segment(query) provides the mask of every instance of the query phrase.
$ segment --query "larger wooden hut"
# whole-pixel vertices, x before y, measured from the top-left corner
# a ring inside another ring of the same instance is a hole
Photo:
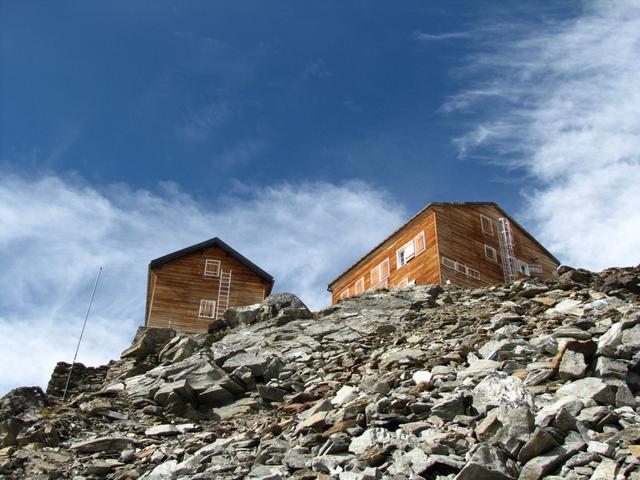
[[[227,308],[258,303],[271,293],[274,281],[273,277],[218,238],[214,238],[153,260],[149,263],[145,321],[145,327],[167,327],[184,332],[206,332],[209,324],[214,320],[221,317]]]
[[[529,277],[548,278],[554,276],[559,262],[553,255],[501,208],[494,202],[467,202],[463,203],[431,203],[330,283],[328,288],[332,295],[332,303],[371,289],[404,287],[413,284],[453,284],[475,287],[485,286]]]

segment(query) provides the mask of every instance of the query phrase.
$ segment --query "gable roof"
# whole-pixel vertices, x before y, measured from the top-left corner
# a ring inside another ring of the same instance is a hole
[[[531,240],[538,246],[551,258],[559,264],[562,263],[552,254],[503,209],[496,202],[433,202],[428,204],[373,248],[333,280],[329,284],[327,290],[331,292],[331,286],[335,283],[379,248],[385,243],[413,221],[432,207],[437,206],[462,206],[485,205],[489,205],[493,206],[497,209],[515,225]]]
[[[269,274],[249,260],[227,244],[215,236],[214,238],[205,241],[182,249],[150,261],[149,265],[149,269],[157,267],[173,260],[206,248],[217,247],[223,250],[236,259],[251,269],[255,273],[270,284],[267,296],[270,292],[274,282],[274,278]]]

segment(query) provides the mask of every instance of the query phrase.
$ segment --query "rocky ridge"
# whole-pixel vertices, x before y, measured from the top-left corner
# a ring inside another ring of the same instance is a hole
[[[166,329],[141,329],[121,359],[99,368],[75,368],[68,402],[59,399],[69,366],[60,362],[45,393],[37,387],[17,388],[0,400],[0,478],[147,479],[321,479],[364,480],[383,479],[532,480],[543,479],[640,480],[640,307],[640,268],[611,269],[598,273],[562,268],[557,281],[522,281],[475,290],[454,287],[422,286],[366,293],[312,315],[294,295],[277,293],[258,305],[232,309],[204,335],[185,335]]]

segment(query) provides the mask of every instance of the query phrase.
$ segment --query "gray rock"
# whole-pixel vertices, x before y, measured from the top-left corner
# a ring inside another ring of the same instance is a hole
[[[519,378],[508,375],[502,372],[495,372],[488,375],[472,390],[473,401],[473,405],[479,412],[483,412],[490,408],[496,407],[500,407],[506,410],[524,406],[529,408],[533,408],[533,400],[531,396],[527,391],[523,383]]]
[[[587,369],[587,365],[583,354],[579,352],[571,350],[565,350],[560,363],[558,372],[561,379],[566,380],[575,380],[584,377]]]
[[[597,353],[600,355],[614,355],[616,349],[622,342],[622,323],[619,322],[612,325],[606,333],[601,336],[598,342],[598,348]]]
[[[226,372],[231,372],[240,367],[246,367],[250,369],[254,377],[258,377],[263,375],[269,361],[264,356],[244,352],[246,353],[238,353],[225,361],[222,367]]]
[[[626,380],[628,367],[624,361],[601,356],[597,359],[596,364],[595,371],[598,376],[606,378],[616,378]]]
[[[463,469],[459,473],[455,478],[457,480],[515,480],[518,476],[518,468],[517,463],[510,459],[508,454],[504,451],[495,447],[481,445],[474,453]]]
[[[419,475],[430,466],[430,460],[428,455],[422,450],[418,448],[415,448],[402,455],[396,460],[393,463],[387,470],[388,473],[395,476],[400,475],[408,475],[410,474]]]
[[[282,402],[282,401],[287,393],[287,391],[279,388],[260,384],[257,387],[259,395],[266,401],[271,402]]]
[[[164,362],[177,362],[185,359],[192,355],[196,351],[197,345],[195,341],[188,337],[175,337],[167,343],[160,352],[159,355],[160,360]]]
[[[522,447],[518,454],[518,461],[523,464],[527,463],[528,461],[553,449],[560,446],[560,444],[555,437],[544,428],[537,427],[527,442]]]
[[[629,388],[624,382],[617,388],[615,399],[615,403],[616,407],[623,407],[627,406],[635,409],[637,406],[637,402],[633,394]]]
[[[575,397],[583,401],[592,400],[602,404],[614,404],[614,395],[610,387],[599,378],[592,377],[588,377],[563,385],[556,393],[556,397],[571,396]]]
[[[615,480],[618,469],[618,465],[615,461],[604,459],[596,468],[590,478],[590,480]]]
[[[380,359],[380,368],[386,369],[396,365],[412,365],[420,363],[425,356],[425,352],[419,349],[403,349],[403,350],[388,352],[383,354]]]
[[[72,444],[69,448],[76,451],[85,453],[104,452],[116,452],[124,450],[130,447],[134,442],[132,438],[117,436],[104,436],[83,441]]]
[[[496,371],[500,368],[500,362],[495,361],[491,360],[481,359],[472,362],[466,369],[457,372],[457,378],[459,381],[463,380],[467,378],[471,378],[484,377],[489,374]]]
[[[160,350],[170,339],[174,337],[176,333],[174,330],[167,328],[145,328],[137,335],[137,339],[132,346],[123,351],[120,358],[131,358],[142,359],[147,355],[157,350]]]
[[[622,335],[622,343],[628,346],[636,347],[640,347],[640,324],[634,326],[631,328],[623,330]]]
[[[544,454],[536,457],[530,460],[523,466],[518,479],[521,480],[538,480],[548,473],[554,470],[566,460],[585,448],[584,442],[577,442],[573,443],[567,443]]]

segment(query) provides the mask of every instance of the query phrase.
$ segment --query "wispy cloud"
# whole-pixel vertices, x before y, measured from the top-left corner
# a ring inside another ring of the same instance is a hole
[[[418,41],[428,42],[435,41],[457,40],[459,39],[470,38],[476,35],[472,32],[468,31],[460,32],[448,32],[436,34],[421,31],[417,31],[413,33],[413,38]]]
[[[640,2],[628,0],[617,2],[595,1],[586,3],[579,16],[568,19],[518,26],[493,43],[492,49],[474,57],[468,70],[482,77],[475,85],[451,98],[442,110],[453,112],[467,112],[473,114],[470,129],[456,141],[462,155],[472,157],[490,156],[507,167],[522,167],[528,172],[530,187],[525,189],[527,200],[526,211],[543,241],[567,262],[596,269],[613,265],[636,264],[640,261],[640,212],[637,208],[640,177]]]
[[[315,310],[329,303],[326,283],[405,219],[405,211],[377,189],[363,182],[282,184],[264,188],[240,184],[228,195],[209,205],[200,204],[174,184],[163,184],[159,194],[118,185],[98,190],[78,179],[50,176],[33,179],[5,174],[0,176],[0,352],[3,364],[0,374],[0,393],[13,386],[29,384],[44,385],[57,360],[71,360],[92,284],[99,264],[105,267],[78,360],[90,364],[98,364],[115,357],[130,341],[136,326],[143,323],[146,271],[149,260],[183,247],[218,235],[276,277],[276,291],[294,291]],[[29,354],[29,362],[24,361],[25,352]]]

